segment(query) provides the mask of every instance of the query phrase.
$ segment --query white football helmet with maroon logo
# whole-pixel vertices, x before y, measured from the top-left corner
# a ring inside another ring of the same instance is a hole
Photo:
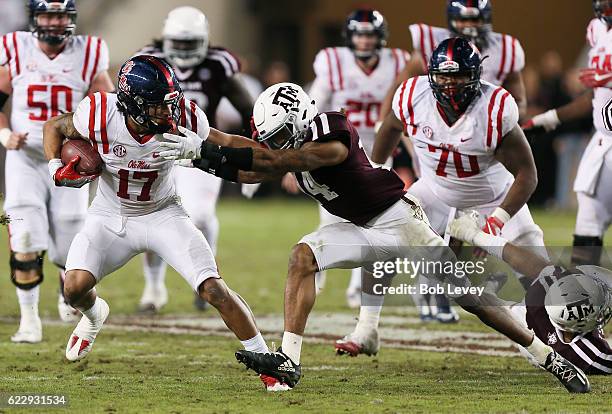
[[[300,86],[292,83],[278,83],[268,88],[260,94],[254,105],[253,114],[254,125],[257,131],[257,139],[272,149],[283,149],[300,146],[311,122],[318,112],[315,102],[308,96]]]
[[[612,271],[596,266],[579,266],[577,273],[556,280],[549,288],[545,298],[545,306],[551,323],[560,330],[580,334],[603,328],[612,316],[612,287],[610,283],[612,279]]]
[[[173,9],[167,16],[162,33],[163,40],[162,49],[166,57],[175,65],[181,68],[186,68],[196,66],[203,61],[207,54],[209,42],[209,26],[206,16],[199,10],[193,7],[187,6],[184,6]]]

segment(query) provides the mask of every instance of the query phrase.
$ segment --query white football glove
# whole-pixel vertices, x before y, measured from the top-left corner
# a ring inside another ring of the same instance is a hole
[[[179,126],[178,129],[184,136],[177,135],[169,133],[164,133],[163,136],[167,141],[163,141],[159,144],[164,150],[159,153],[160,156],[167,160],[171,160],[186,159],[191,160],[200,158],[200,152],[201,146],[204,141],[201,137],[189,129]]]
[[[467,242],[475,246],[474,240],[477,235],[482,231],[479,222],[479,213],[473,210],[472,211],[453,220],[450,224],[449,229],[451,237]]]
[[[523,129],[531,129],[537,127],[542,127],[547,133],[554,130],[562,123],[559,119],[557,111],[554,109],[545,112],[537,115],[527,121],[525,125],[523,125]]]

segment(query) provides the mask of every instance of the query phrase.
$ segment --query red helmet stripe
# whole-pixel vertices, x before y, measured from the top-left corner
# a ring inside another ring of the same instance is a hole
[[[142,58],[153,64],[159,69],[161,70],[165,77],[167,82],[170,89],[170,93],[175,91],[175,85],[171,74],[168,70],[165,65],[161,63],[158,59],[152,56],[146,55],[142,55]]]
[[[451,38],[447,46],[446,56],[449,61],[453,61],[453,57],[454,51],[453,53],[454,45],[455,43],[457,38]]]

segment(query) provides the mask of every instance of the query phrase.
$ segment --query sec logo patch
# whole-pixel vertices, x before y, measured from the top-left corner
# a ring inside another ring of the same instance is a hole
[[[423,134],[429,139],[431,139],[433,135],[433,131],[431,127],[427,126],[424,126],[422,130]]]
[[[115,156],[119,157],[123,157],[126,155],[127,151],[125,147],[123,145],[119,144],[113,147],[113,152]]]

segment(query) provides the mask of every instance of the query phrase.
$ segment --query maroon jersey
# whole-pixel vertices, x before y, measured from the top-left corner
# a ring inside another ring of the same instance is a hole
[[[342,112],[325,112],[317,115],[310,124],[304,143],[311,142],[325,142],[335,140],[339,141],[346,145],[349,151],[347,158],[340,164],[332,166],[319,168],[311,171],[294,173],[302,191],[317,200],[330,213],[358,225],[363,225],[398,201],[404,194],[404,184],[395,172],[372,166],[361,144],[357,131]]]
[[[225,95],[224,91],[228,80],[240,71],[240,62],[233,54],[224,48],[216,47],[209,47],[206,57],[198,66],[186,69],[181,69],[173,65],[172,66],[179,81],[184,94],[187,99],[193,101],[201,108],[205,111],[211,127],[216,127],[216,112],[220,101]],[[155,42],[153,45],[147,46],[140,50],[137,54],[150,54],[165,59],[164,55],[161,48],[161,42]],[[166,59],[170,65],[172,63]]]
[[[550,286],[557,280],[573,274],[557,266],[548,266],[528,289],[525,300],[527,311],[526,320],[529,328],[533,330],[540,340],[549,345],[558,353],[588,374],[612,374],[612,350],[605,338],[602,330],[596,330],[577,336],[570,342],[565,342],[561,333],[552,325],[545,308],[545,296]]]

